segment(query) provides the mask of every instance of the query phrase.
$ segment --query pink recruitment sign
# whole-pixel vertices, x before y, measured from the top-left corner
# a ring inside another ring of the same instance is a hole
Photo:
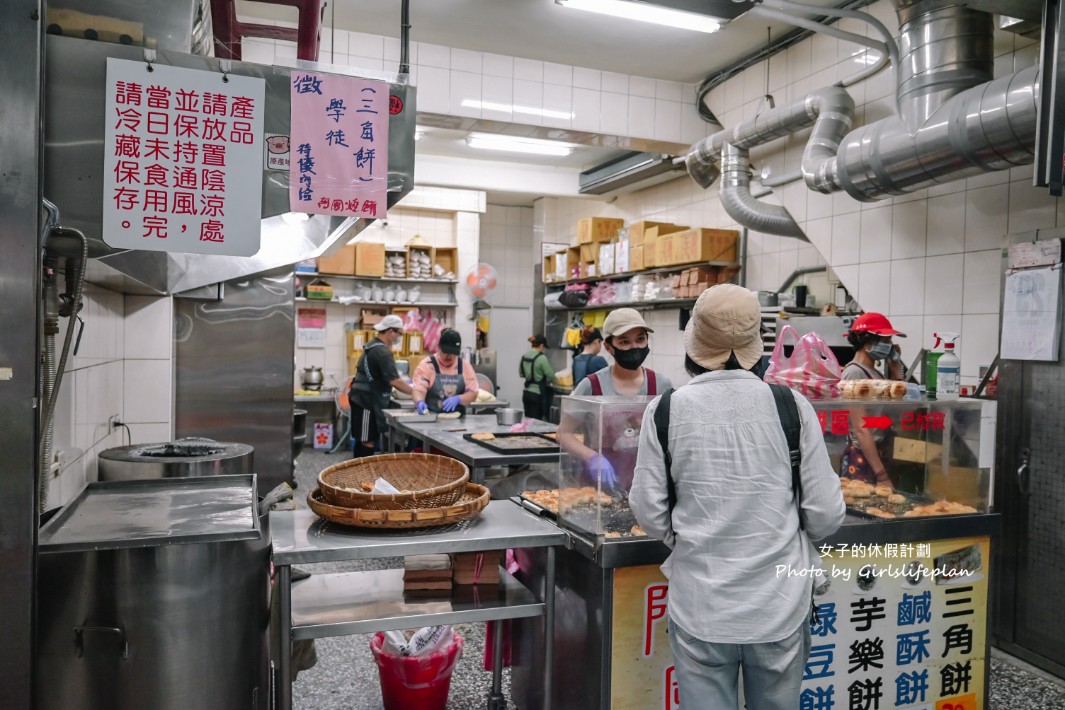
[[[296,212],[370,218],[385,218],[387,208],[389,89],[388,83],[330,74],[296,70],[291,75],[291,131],[290,208]]]

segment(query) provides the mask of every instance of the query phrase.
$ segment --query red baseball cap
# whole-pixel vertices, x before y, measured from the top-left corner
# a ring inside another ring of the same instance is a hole
[[[883,314],[874,312],[869,312],[858,317],[851,326],[851,332],[868,332],[880,336],[893,336],[906,337],[905,334],[893,328],[890,322]]]

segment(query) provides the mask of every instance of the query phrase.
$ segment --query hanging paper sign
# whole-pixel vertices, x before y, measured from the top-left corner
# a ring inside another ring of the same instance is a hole
[[[264,169],[282,171],[288,171],[290,163],[290,141],[288,135],[278,134],[265,134],[265,140],[266,152],[264,158]]]
[[[103,192],[103,240],[113,248],[240,256],[251,256],[259,251],[262,188],[263,120],[265,85],[264,79],[107,58]]]
[[[295,212],[369,218],[384,218],[387,210],[389,83],[311,72],[296,71],[291,74],[291,128],[290,209]]]

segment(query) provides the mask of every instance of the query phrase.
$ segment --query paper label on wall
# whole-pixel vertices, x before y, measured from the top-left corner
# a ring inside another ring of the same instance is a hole
[[[107,58],[103,183],[103,240],[115,248],[238,256],[251,256],[259,251],[262,183],[262,136],[265,84],[264,79],[181,68],[143,62]]]
[[[1003,310],[1000,352],[1003,359],[1046,361],[1057,361],[1060,341],[1061,285],[1061,267],[1046,267],[1020,270],[1009,273],[1006,278]]]
[[[389,83],[352,77],[297,70],[291,73],[291,144],[294,162],[290,170],[290,209],[295,212],[369,218],[385,218],[387,210],[389,123]]]
[[[264,169],[279,171],[289,171],[290,167],[290,136],[282,134],[271,134],[267,133],[265,137]]]
[[[1025,242],[1010,244],[1008,248],[1008,264],[1010,268],[1028,268],[1038,266],[1050,266],[1060,263],[1062,259],[1062,244],[1060,239],[1047,239],[1031,242]]]

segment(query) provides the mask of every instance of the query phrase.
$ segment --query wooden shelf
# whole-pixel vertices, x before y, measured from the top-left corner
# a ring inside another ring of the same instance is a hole
[[[568,307],[557,309],[548,308],[549,311],[583,311],[606,310],[625,307],[632,308],[636,310],[654,310],[674,308],[691,308],[696,303],[697,298],[687,298],[685,299],[666,299],[646,301],[618,302],[580,307]]]
[[[299,276],[311,278],[352,280],[363,280],[385,282],[410,283],[419,284],[447,284],[454,285],[459,282],[455,279],[422,279],[399,277],[388,277],[360,276],[341,274],[323,274],[315,272],[294,272],[294,276]]]
[[[569,280],[544,282],[544,287],[563,286],[574,284],[589,283],[607,280],[618,280],[627,279],[639,275],[649,275],[682,271],[689,268],[708,266],[724,267],[739,266],[739,262],[708,261],[706,262],[695,262],[641,270],[574,279]]]

